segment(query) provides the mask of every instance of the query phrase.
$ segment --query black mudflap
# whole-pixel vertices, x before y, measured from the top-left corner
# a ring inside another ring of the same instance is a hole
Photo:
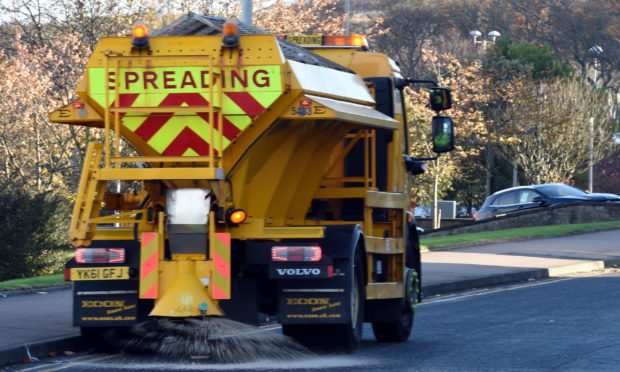
[[[306,293],[305,292],[284,292],[280,294],[279,305],[279,321],[284,324],[338,324],[350,322],[350,310],[349,297],[343,293],[317,292]]]
[[[139,309],[137,294],[117,294],[115,295],[96,295],[76,296],[74,300],[74,324],[77,326],[86,326],[90,327],[97,326],[129,326],[137,323],[139,318],[138,308]]]
[[[351,296],[351,276],[350,264],[348,260],[339,260],[334,262],[334,276],[326,279],[292,279],[279,281],[278,311],[280,324],[345,324],[350,322]]]
[[[73,278],[73,325],[81,327],[127,327],[146,320],[153,306],[153,300],[139,299],[139,287],[140,247],[138,241],[93,241],[91,248],[124,248],[126,253],[126,260],[122,263],[105,263],[79,264],[73,259],[66,264],[67,269],[76,269],[76,274],[80,274]],[[118,279],[113,275],[123,270],[128,269],[129,279]]]

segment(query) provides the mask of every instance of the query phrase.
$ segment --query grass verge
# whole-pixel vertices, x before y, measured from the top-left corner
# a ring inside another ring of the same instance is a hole
[[[44,287],[62,284],[66,283],[64,280],[64,273],[57,273],[59,274],[54,274],[35,277],[29,278],[24,278],[16,279],[0,282],[0,290],[23,289],[28,289],[36,287]]]
[[[472,233],[467,233],[455,235],[425,238],[421,238],[422,249],[426,249],[431,250],[443,247],[459,245],[478,242],[483,243],[511,239],[523,239],[559,235],[579,232],[583,232],[618,227],[620,228],[620,221],[609,221],[603,222],[577,224],[571,224],[547,226],[531,227],[509,229]]]

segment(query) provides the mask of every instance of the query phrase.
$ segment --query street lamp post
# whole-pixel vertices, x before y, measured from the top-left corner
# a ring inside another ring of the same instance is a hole
[[[488,39],[481,38],[482,34],[479,30],[473,30],[469,32],[469,35],[473,37],[474,43],[475,44],[481,44],[482,46],[483,51],[486,50],[487,44],[488,40],[489,41],[493,44],[495,43],[496,38],[500,36],[501,34],[497,31],[491,31],[487,34],[488,38]]]
[[[494,30],[489,32],[487,35],[487,38],[482,38],[482,33],[478,30],[473,30],[469,32],[469,35],[473,37],[474,44],[481,44],[483,52],[486,51],[487,45],[489,41],[494,45],[497,38],[502,35],[499,32]],[[491,185],[491,165],[493,161],[493,155],[490,154],[490,148],[487,148],[487,172],[485,188],[485,193],[487,197],[490,195]],[[517,182],[517,163],[513,161],[513,186],[516,186]]]
[[[588,179],[588,188],[589,192],[593,192],[593,180],[594,150],[594,117],[590,117],[589,122],[589,156]],[[597,72],[598,64],[598,55],[604,51],[600,46],[596,45],[587,50],[594,56],[593,61],[593,68],[594,72],[593,83],[594,89],[597,89],[597,84],[598,76]]]
[[[245,24],[250,25],[252,24],[252,15],[253,7],[252,0],[243,0],[242,5],[242,20]]]

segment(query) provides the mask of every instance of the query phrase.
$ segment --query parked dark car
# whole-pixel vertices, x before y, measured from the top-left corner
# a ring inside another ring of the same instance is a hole
[[[620,203],[620,196],[614,194],[596,193],[588,193],[577,188],[561,184],[543,184],[536,185],[516,187],[503,190],[497,192],[487,198],[477,213],[474,214],[474,219],[478,221],[501,216],[517,211],[534,208],[546,207],[556,205],[580,202],[611,202]]]

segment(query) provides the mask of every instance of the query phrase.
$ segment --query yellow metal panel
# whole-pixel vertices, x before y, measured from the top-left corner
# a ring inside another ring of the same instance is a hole
[[[103,117],[96,112],[94,107],[81,99],[76,99],[70,103],[50,113],[48,117],[51,122],[81,125],[91,127],[104,127],[104,122]],[[79,101],[84,107],[80,108],[75,108],[74,104]]]
[[[367,236],[365,236],[365,245],[367,253],[392,254],[402,254],[405,250],[406,244],[404,239],[396,238],[382,238]]]
[[[385,55],[380,53],[374,53],[337,49],[316,49],[313,52],[351,69],[364,78],[373,77],[392,77],[394,72],[394,67],[390,62],[389,58]]]
[[[99,228],[101,229],[96,229],[92,240],[135,240],[134,232],[133,228]]]
[[[207,156],[134,156],[132,157],[111,157],[112,162],[113,161],[117,160],[121,162],[138,162],[161,163],[204,163],[208,164],[212,159],[211,157]]]
[[[232,239],[286,239],[297,238],[301,239],[305,238],[312,239],[319,239],[324,237],[324,226],[301,226],[279,227],[263,227],[262,224],[249,224],[245,223],[231,229]]]
[[[224,175],[223,170],[218,168],[125,168],[121,169],[101,169],[96,172],[97,179],[102,180],[196,180],[223,179]]]
[[[400,128],[400,123],[392,118],[377,111],[372,107],[354,103],[322,97],[308,94],[298,100],[294,100],[292,104],[284,113],[283,118],[298,119],[312,119],[316,118],[323,119],[330,119],[353,123],[366,127],[394,130]],[[301,106],[301,102],[303,98],[310,100],[308,106]]]
[[[322,175],[331,155],[333,149],[348,131],[347,127],[333,122],[318,122],[304,121],[300,126],[292,126],[288,133],[286,141],[292,143],[291,152],[287,153],[288,159],[276,158],[280,163],[283,170],[282,176],[278,181],[270,203],[267,208],[267,218],[273,218],[265,221],[271,224],[285,224],[294,219],[300,219],[305,217],[313,195],[320,185]]]
[[[205,254],[172,254],[171,257],[173,260],[182,261],[199,261],[207,259]]]
[[[383,208],[400,209],[407,208],[408,204],[408,196],[404,193],[393,193],[373,191],[366,191],[366,206],[373,208]]]
[[[389,282],[387,283],[369,283],[366,287],[366,299],[372,300],[373,299],[378,299],[401,298],[404,296],[404,283]]]
[[[312,52],[321,55],[321,56],[339,64],[346,67],[350,68],[351,62],[355,53],[360,53],[353,49],[349,49],[321,48],[319,49],[312,49]],[[370,77],[369,75],[364,77]]]
[[[101,38],[87,66],[88,68],[105,66],[105,54],[122,55],[131,55],[133,65],[145,67],[149,65],[153,67],[164,66],[204,66],[204,55],[218,56],[224,64],[236,62],[237,57],[236,53],[224,53],[220,58],[219,55],[222,43],[220,35],[208,36],[202,36],[159,36],[150,38],[150,42],[152,53],[160,57],[169,57],[153,59],[150,54],[140,52],[132,53],[131,37],[119,37]],[[242,65],[255,66],[270,64],[284,64],[284,58],[274,35],[241,35],[240,40],[240,47],[243,51],[242,60]],[[178,58],[181,54],[185,58]]]

